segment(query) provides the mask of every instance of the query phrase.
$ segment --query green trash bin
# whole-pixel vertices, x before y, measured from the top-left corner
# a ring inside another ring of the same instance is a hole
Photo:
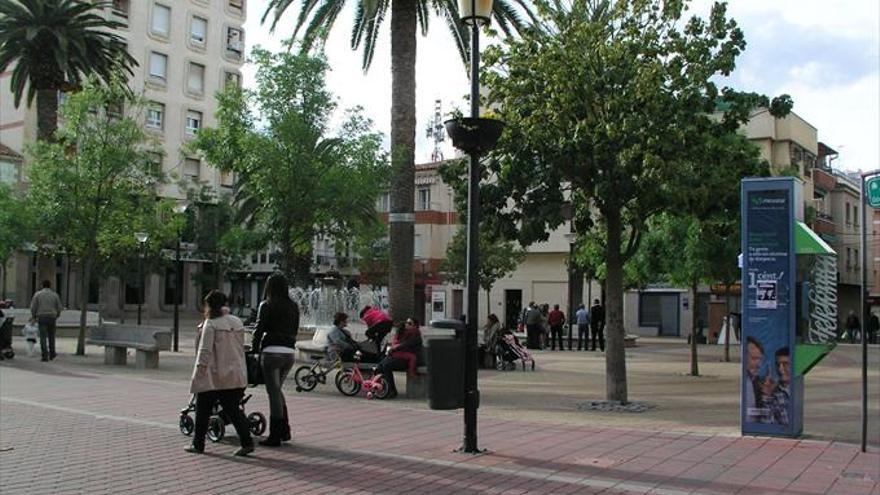
[[[463,407],[464,369],[464,342],[459,339],[446,339],[440,338],[426,340],[426,362],[428,371],[427,380],[427,391],[430,409],[438,410],[451,410]],[[455,329],[459,330],[463,324],[457,320],[433,320],[430,325],[435,328]],[[461,335],[461,331],[457,331],[456,335]]]

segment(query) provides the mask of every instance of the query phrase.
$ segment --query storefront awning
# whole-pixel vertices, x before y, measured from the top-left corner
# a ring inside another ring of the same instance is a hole
[[[836,255],[837,253],[816,233],[801,221],[795,221],[795,240],[796,254],[801,255]]]

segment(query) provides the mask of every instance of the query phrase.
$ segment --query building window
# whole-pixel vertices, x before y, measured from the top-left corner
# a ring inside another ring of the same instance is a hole
[[[10,184],[14,184],[18,182],[18,169],[16,164],[4,161],[0,161],[0,183]]]
[[[184,168],[183,172],[186,177],[194,180],[198,180],[200,175],[200,160],[191,158],[186,158],[184,162]]]
[[[148,157],[148,173],[152,176],[157,177],[162,174],[163,166],[163,157],[162,153],[156,152],[149,152]]]
[[[129,14],[130,10],[130,0],[113,0],[112,5],[112,12],[116,15],[127,18]]]
[[[251,256],[251,262],[252,264],[256,264],[258,261],[258,255],[255,253],[254,252]]]
[[[236,60],[240,60],[242,56],[244,48],[243,47],[243,32],[241,29],[233,27],[227,27],[226,46],[226,52],[227,56]]]
[[[223,187],[233,187],[233,176],[232,172],[228,171],[220,171],[220,185]]]
[[[170,28],[171,8],[161,4],[154,4],[153,7],[151,29],[151,33],[164,37],[168,37],[170,33]]]
[[[190,38],[191,42],[199,46],[204,46],[206,42],[207,28],[207,20],[201,17],[195,16],[191,19],[190,34]]]
[[[390,212],[390,196],[387,192],[383,194],[381,194],[377,200],[377,210],[380,212]]]
[[[205,66],[197,63],[190,63],[188,73],[187,88],[191,93],[202,94],[204,91],[204,84]]]
[[[847,225],[851,225],[851,217],[850,204],[847,202],[845,205],[845,221]]]
[[[846,268],[849,269],[852,267],[852,249],[847,247],[846,252]]]
[[[151,102],[147,110],[146,126],[151,129],[158,130],[164,129],[164,125],[165,105],[157,102]]]
[[[423,240],[421,234],[414,234],[414,257],[420,257],[418,258],[424,257],[423,248]]]
[[[224,71],[224,85],[228,86],[232,85],[236,87],[241,87],[241,76],[239,73],[230,71]]]
[[[198,111],[188,110],[186,116],[186,133],[190,135],[194,135],[201,127],[202,119],[202,113]]]
[[[262,252],[259,256],[260,263],[263,264],[267,263],[267,254],[266,252]]]
[[[856,227],[860,226],[859,225],[859,210],[858,206],[853,205],[853,225]]]
[[[420,187],[418,190],[417,200],[417,204],[416,209],[422,211],[426,211],[431,209],[431,204],[430,187]]]
[[[123,115],[124,109],[124,104],[122,100],[118,100],[107,104],[105,112],[109,120],[116,120],[120,119]]]
[[[167,78],[167,56],[163,54],[155,52],[151,52],[150,55],[149,74],[151,78],[161,81],[164,84]]]
[[[860,261],[859,250],[858,248],[854,248],[854,261],[853,266],[854,264],[854,269],[858,270],[860,265]]]

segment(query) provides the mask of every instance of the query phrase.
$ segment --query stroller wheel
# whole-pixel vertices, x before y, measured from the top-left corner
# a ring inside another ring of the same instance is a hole
[[[533,359],[531,362],[531,370],[534,371],[535,369],[535,362]]]
[[[504,371],[506,363],[505,362],[503,359],[499,358],[496,362],[496,366],[495,366],[498,371]]]
[[[247,417],[249,424],[249,428],[252,434],[256,436],[261,436],[265,432],[267,424],[265,416],[259,412],[251,412]]]
[[[311,391],[317,386],[318,382],[317,378],[312,372],[310,366],[300,366],[295,372],[294,379],[299,391],[302,389],[302,391]]]
[[[179,428],[182,434],[186,436],[191,436],[194,430],[194,421],[190,415],[186,414],[181,414],[179,418]]]
[[[210,440],[210,441],[215,443],[221,441],[225,434],[225,426],[222,420],[218,416],[214,416],[210,418],[208,427],[207,436]]]

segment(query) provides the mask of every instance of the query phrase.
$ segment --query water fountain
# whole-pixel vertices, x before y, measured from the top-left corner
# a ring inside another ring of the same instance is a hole
[[[326,334],[332,325],[334,315],[338,312],[346,313],[349,318],[349,330],[356,336],[362,336],[366,329],[360,321],[359,312],[365,305],[378,306],[387,310],[387,289],[376,290],[362,289],[355,287],[348,288],[344,287],[344,280],[337,276],[329,275],[318,279],[317,287],[300,288],[296,287],[290,288],[289,293],[290,298],[300,307],[300,326],[301,332],[313,333],[313,342],[323,345],[326,341]]]

